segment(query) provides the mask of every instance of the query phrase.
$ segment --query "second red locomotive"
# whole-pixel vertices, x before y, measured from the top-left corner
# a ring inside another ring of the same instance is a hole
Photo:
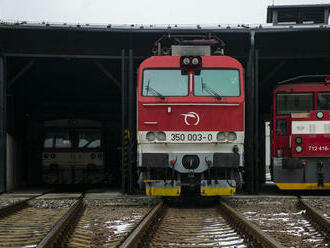
[[[330,76],[302,76],[296,78],[284,81],[274,91],[271,128],[272,160],[272,172],[273,180],[280,189],[287,190],[303,190],[330,189]]]

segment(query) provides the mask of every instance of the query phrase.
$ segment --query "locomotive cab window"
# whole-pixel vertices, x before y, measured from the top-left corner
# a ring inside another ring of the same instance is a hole
[[[69,132],[64,130],[63,131],[59,130],[54,131],[48,132],[44,141],[44,148],[71,148],[72,146],[72,145]]]
[[[198,75],[196,73],[194,76],[194,96],[213,96],[218,97],[229,96],[231,97],[240,96],[240,82],[239,71],[234,69],[202,69]]]
[[[317,94],[317,100],[318,110],[330,110],[330,92],[322,92]]]
[[[170,69],[172,70],[164,69],[147,69],[143,71],[142,97],[143,96],[163,97],[174,96],[188,96],[189,89],[188,88],[188,75],[182,75],[181,69]]]
[[[289,115],[292,113],[302,113],[309,112],[314,109],[314,98],[313,93],[280,93],[276,95],[277,116],[278,115]]]
[[[84,130],[82,131],[78,131],[78,135],[77,133],[78,139],[78,147],[81,148],[100,148],[101,146],[101,132],[92,130]]]

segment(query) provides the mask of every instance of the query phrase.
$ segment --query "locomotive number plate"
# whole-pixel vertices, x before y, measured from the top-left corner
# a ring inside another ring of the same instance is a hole
[[[309,151],[315,152],[326,151],[330,151],[330,146],[326,145],[309,145],[308,148]]]
[[[201,133],[196,132],[192,133],[171,133],[169,139],[173,142],[209,142],[216,141],[216,139],[215,134],[209,133]]]

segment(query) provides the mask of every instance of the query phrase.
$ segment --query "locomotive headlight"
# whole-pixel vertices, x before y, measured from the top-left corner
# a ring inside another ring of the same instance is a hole
[[[44,158],[47,159],[49,158],[49,154],[48,153],[44,153]]]
[[[217,141],[224,141],[226,137],[225,133],[223,132],[218,132],[217,137]]]
[[[296,148],[295,149],[297,153],[301,153],[303,150],[301,146],[296,146]]]
[[[322,119],[324,117],[324,113],[322,112],[317,112],[317,114],[316,115],[318,119]]]
[[[199,59],[195,57],[195,58],[192,59],[191,63],[194,65],[198,65],[199,63]]]
[[[160,141],[165,141],[166,139],[166,134],[163,132],[157,132],[156,138]]]
[[[302,142],[302,137],[297,137],[296,136],[295,141],[297,144],[301,144]]]
[[[184,65],[189,65],[190,63],[190,59],[187,57],[185,57],[182,61]]]
[[[146,135],[146,139],[149,141],[154,141],[155,139],[155,133],[153,132],[148,132]]]
[[[96,158],[96,154],[92,153],[90,155],[91,159],[95,159]]]
[[[228,135],[228,140],[231,141],[235,141],[237,138],[237,136],[235,132],[229,132]]]

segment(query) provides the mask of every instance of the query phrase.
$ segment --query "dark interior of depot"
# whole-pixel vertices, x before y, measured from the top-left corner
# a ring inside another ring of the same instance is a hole
[[[137,67],[143,59],[152,56],[152,48],[155,41],[165,34],[180,33],[179,31],[140,32],[130,33],[92,32],[86,33],[63,31],[59,32],[27,30],[18,32],[3,31],[2,39],[10,39],[15,43],[3,42],[5,46],[4,51],[8,53],[6,69],[7,95],[7,143],[11,142],[7,151],[7,190],[43,185],[41,164],[44,134],[43,121],[61,119],[88,119],[102,122],[103,143],[106,178],[102,184],[111,188],[120,187],[123,175],[121,167],[123,163],[122,155],[124,144],[122,140],[123,132],[121,121],[124,115],[130,122],[131,135],[134,135],[136,109],[134,105],[136,95],[131,93],[125,96],[130,109],[126,114],[122,110],[122,91],[120,87],[122,79],[120,55],[123,48],[126,52],[126,63],[129,49],[134,53],[134,62],[131,68],[125,67],[127,85],[135,85]],[[301,75],[329,74],[330,55],[328,43],[330,32],[321,28],[316,30],[274,29],[264,29],[256,30],[253,44],[251,39],[253,31],[218,30],[214,33],[226,43],[225,54],[239,60],[244,67],[246,83],[246,126],[247,138],[246,149],[255,145],[255,154],[246,153],[245,183],[251,185],[253,181],[261,183],[265,182],[265,121],[269,121],[273,90],[277,82]],[[107,55],[115,57],[117,59],[95,59],[60,57],[55,58],[47,57],[49,53],[87,55]],[[72,37],[61,45],[67,49],[63,52],[47,39],[50,34],[60,40],[65,36]],[[131,153],[129,168],[136,168],[134,138],[129,148]],[[246,190],[255,193],[258,189],[247,186]],[[251,80],[251,66],[254,66],[254,81]],[[29,56],[24,53],[45,55],[43,57]],[[135,174],[131,170],[130,179],[133,183]],[[33,39],[37,40],[40,47],[34,46]],[[34,33],[34,38],[28,39],[30,32]],[[51,49],[44,44],[51,44],[55,46]],[[204,30],[198,30],[194,33],[202,34]],[[128,75],[129,68],[132,73]]]
[[[7,77],[7,128],[8,132],[7,139],[7,171],[7,185],[10,185],[9,190],[30,187],[36,187],[43,184],[42,175],[42,156],[44,141],[46,133],[45,126],[45,121],[64,119],[69,120],[93,120],[101,123],[102,142],[101,146],[104,152],[104,163],[105,175],[103,180],[97,184],[110,186],[120,185],[121,125],[120,85],[108,77],[109,72],[116,79],[120,80],[120,63],[113,61],[61,58],[16,58],[8,58],[7,65],[8,72]],[[73,181],[68,183],[73,184]]]

